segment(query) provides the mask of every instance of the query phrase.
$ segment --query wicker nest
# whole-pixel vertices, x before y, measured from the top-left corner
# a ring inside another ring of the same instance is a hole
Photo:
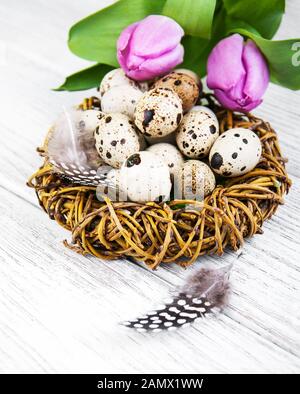
[[[274,214],[279,204],[283,204],[283,195],[288,192],[291,182],[285,170],[286,160],[282,157],[276,133],[268,123],[250,114],[239,114],[223,109],[214,101],[212,96],[207,95],[208,106],[217,114],[220,125],[220,133],[234,127],[250,128],[259,136],[263,149],[261,160],[254,170],[242,176],[228,179],[201,202],[176,200],[166,203],[157,203],[111,202],[108,198],[102,203],[96,198],[95,187],[71,184],[54,173],[46,158],[43,166],[28,180],[28,185],[35,189],[40,204],[48,215],[66,229],[72,232],[72,244],[63,241],[66,246],[82,254],[91,254],[102,259],[112,259],[124,257],[145,262],[150,268],[155,269],[161,263],[176,263],[185,267],[195,262],[199,256],[207,254],[222,254],[227,245],[236,251],[243,243],[243,239],[262,232],[262,223]],[[81,109],[99,108],[99,100],[91,98],[84,100]],[[38,150],[41,155],[47,156],[47,141],[44,146]],[[191,207],[187,210],[183,208],[184,203]]]

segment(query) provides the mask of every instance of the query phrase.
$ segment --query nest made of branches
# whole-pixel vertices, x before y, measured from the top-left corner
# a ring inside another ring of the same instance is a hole
[[[176,263],[185,267],[195,262],[198,257],[207,254],[222,254],[227,246],[237,250],[243,243],[243,238],[262,233],[262,223],[274,214],[279,204],[283,204],[283,197],[291,185],[285,167],[286,160],[282,157],[277,135],[269,123],[250,114],[234,113],[219,106],[210,95],[206,95],[208,105],[217,115],[220,125],[220,134],[233,127],[242,127],[251,129],[259,136],[263,150],[260,162],[251,172],[239,177],[227,179],[202,201],[173,200],[167,203],[159,203],[111,202],[107,197],[103,203],[96,198],[96,187],[71,184],[55,173],[46,158],[43,165],[28,181],[28,185],[35,189],[39,202],[49,217],[66,229],[72,232],[72,244],[64,240],[64,245],[82,254],[89,254],[105,259],[127,258],[145,262],[150,268],[155,269],[161,263]],[[80,108],[84,109],[99,108],[99,100],[95,98],[85,99]],[[47,155],[47,141],[43,147],[37,150],[43,155]]]

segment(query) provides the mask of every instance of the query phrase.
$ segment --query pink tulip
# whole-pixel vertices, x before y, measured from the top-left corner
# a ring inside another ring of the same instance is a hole
[[[240,34],[235,34],[220,41],[213,49],[208,59],[207,68],[207,84],[209,88],[213,89],[216,97],[224,107],[236,111],[247,112],[258,106],[262,101],[262,97],[269,83],[269,70],[265,59],[253,41],[249,40],[245,42]]]
[[[117,44],[117,55],[119,63],[127,75],[131,78],[139,81],[148,80],[166,74],[183,61],[184,49],[180,42],[184,34],[183,30],[178,23],[168,17],[159,15],[150,15],[144,19],[131,25],[124,29],[119,38]]]

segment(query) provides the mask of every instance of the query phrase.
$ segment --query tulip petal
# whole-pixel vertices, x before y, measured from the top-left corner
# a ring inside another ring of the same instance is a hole
[[[245,85],[243,90],[245,96],[250,97],[253,101],[261,98],[267,88],[269,81],[269,71],[267,63],[265,59],[253,41],[248,40],[244,47],[243,56],[243,60],[247,75]]]
[[[215,96],[222,106],[226,108],[235,111],[233,110],[238,110],[237,108],[239,107],[235,101],[229,97],[228,93],[223,91],[219,89],[215,89],[214,92]]]
[[[128,69],[127,64],[127,58],[129,53],[130,47],[130,43],[133,32],[135,31],[139,23],[140,22],[137,22],[130,25],[124,29],[118,39],[117,44],[117,55],[118,61],[120,65],[124,70],[126,73]]]
[[[237,84],[233,86],[230,90],[227,91],[227,93],[231,99],[236,100],[242,100],[245,98],[244,93],[244,88],[246,77],[246,73],[237,83]]]
[[[139,23],[140,22],[136,22],[126,27],[122,32],[119,37],[117,42],[117,46],[120,51],[123,51],[128,45],[131,38],[132,34],[136,29]]]
[[[132,38],[131,45],[131,50],[135,55],[144,57],[156,57],[169,51],[176,47],[184,34],[183,30],[177,22],[168,17],[159,15],[150,15],[140,22]]]
[[[184,51],[183,45],[179,44],[171,51],[162,55],[157,58],[153,59],[147,59],[143,61],[138,68],[134,69],[131,68],[128,72],[128,76],[136,80],[145,80],[154,78],[154,77],[163,75],[169,72],[173,68],[175,67],[183,61]]]
[[[127,60],[127,67],[130,69],[135,69],[139,68],[142,63],[144,62],[144,58],[139,56],[133,55],[135,54],[130,54],[130,55]]]
[[[244,44],[242,35],[235,34],[222,40],[214,47],[208,59],[207,66],[207,84],[210,89],[217,89],[228,90],[237,85],[242,78],[244,78],[246,72],[242,61],[243,47]]]
[[[128,77],[137,81],[145,81],[153,78],[153,73],[149,70],[130,69],[129,69],[127,73],[126,73]]]
[[[263,100],[261,99],[257,99],[257,100],[249,102],[248,104],[244,105],[242,109],[240,110],[243,112],[248,112],[252,110],[261,104]]]
[[[157,58],[152,59],[148,59],[142,63],[140,67],[142,70],[151,68],[152,71],[156,73],[160,73],[161,74],[175,67],[179,64],[183,62],[184,50],[183,45],[179,44],[172,50],[166,53],[165,53]]]
[[[151,79],[166,73],[183,61],[183,47],[179,44],[184,32],[178,23],[168,17],[159,15],[151,15],[143,20],[128,26],[121,34],[118,40],[117,47],[117,55],[120,65],[128,76],[137,80],[142,80]]]
[[[233,99],[229,93],[218,89],[217,88],[214,92],[215,96],[222,106],[233,111],[246,112],[248,112],[255,108],[262,103],[261,99],[254,100],[254,101],[248,98],[244,99],[237,100]]]

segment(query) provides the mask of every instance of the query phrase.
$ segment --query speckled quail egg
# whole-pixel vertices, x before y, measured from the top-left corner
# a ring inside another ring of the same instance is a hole
[[[145,136],[156,137],[161,137],[172,133],[179,125],[182,119],[182,104],[180,99],[177,94],[170,89],[160,88],[156,88],[143,94],[143,95],[136,105],[135,114],[135,124]]]
[[[182,102],[183,111],[185,112],[192,108],[195,104],[199,96],[199,88],[198,86],[192,77],[188,75],[177,71],[178,72],[172,72],[156,81],[153,88],[167,88],[171,89],[178,95]]]
[[[123,85],[129,87],[138,87],[138,86],[137,82],[133,80],[126,76],[125,72],[120,68],[118,68],[111,71],[105,75],[101,82],[99,89],[100,97],[101,97],[108,91],[112,88],[118,86]]]
[[[84,129],[87,132],[94,132],[95,129],[98,123],[102,116],[103,115],[101,111],[97,110],[87,110],[83,111],[77,111],[77,119],[78,125],[80,129]]]
[[[121,195],[120,186],[120,169],[116,169],[112,168],[113,169],[110,169],[106,176],[106,178],[107,184],[99,184],[96,191],[98,200],[103,202],[103,196],[106,196],[110,198],[110,200],[115,201],[121,201],[120,199]],[[125,197],[124,201],[126,201]],[[125,196],[126,197],[126,193]]]
[[[200,87],[202,86],[200,77],[193,71],[188,69],[183,68],[179,68],[174,70],[175,72],[185,74],[193,78],[197,85]]]
[[[107,176],[107,178],[108,182],[109,182],[115,186],[119,186],[120,180],[120,169],[116,169],[114,168],[110,170]]]
[[[176,187],[178,193],[178,186],[181,194],[178,198],[191,199],[195,199],[193,198],[201,199],[201,197],[206,196],[211,193],[214,189],[216,184],[215,177],[212,171],[207,164],[198,160],[189,160],[184,163],[178,175],[177,182],[178,182]]]
[[[135,153],[126,159],[120,171],[121,187],[123,190],[127,190],[129,199],[136,202],[157,201],[167,201],[169,198],[171,186],[170,176],[168,166],[161,159],[151,152],[145,151],[141,151],[143,152]]]
[[[136,105],[137,101],[140,99],[143,94],[140,90],[131,86],[123,85],[113,87],[106,92],[103,96],[101,100],[101,108],[103,112],[108,113],[122,113],[132,118],[133,118]]]
[[[126,115],[117,113],[112,113],[110,114],[106,114],[101,118],[95,131],[96,148],[102,159],[108,164],[115,168],[120,168],[125,159],[133,153],[139,151],[140,147],[140,138],[134,124]]]
[[[129,78],[121,68],[118,68],[113,70],[106,74],[102,80],[102,81],[99,88],[100,97],[101,97],[109,90],[114,87],[123,85],[129,87],[133,87],[137,88],[143,92],[147,91],[149,88],[149,84],[146,80],[141,82],[135,81]]]
[[[216,116],[209,108],[202,106],[196,106],[185,115],[177,131],[176,140],[178,146],[181,152],[186,156],[190,158],[203,158],[208,155],[211,147],[219,135],[219,124]]]
[[[154,153],[156,155],[161,158],[168,167],[170,172],[170,174],[176,174],[180,169],[184,162],[183,156],[182,155],[180,151],[174,146],[168,143],[159,143],[151,146],[147,148],[147,151]]]
[[[105,164],[99,155],[95,147],[94,131],[99,121],[103,115],[102,111],[94,110],[87,110],[83,111],[76,111],[76,122],[75,127],[79,129],[78,138],[79,144],[82,150],[85,154],[88,162],[93,168],[97,168]]]
[[[251,130],[243,128],[235,128],[227,131],[220,135],[214,144],[210,152],[209,159],[211,168],[218,174],[227,177],[233,177],[242,175],[252,170],[258,163],[260,159],[262,151],[261,143],[257,135]]]

